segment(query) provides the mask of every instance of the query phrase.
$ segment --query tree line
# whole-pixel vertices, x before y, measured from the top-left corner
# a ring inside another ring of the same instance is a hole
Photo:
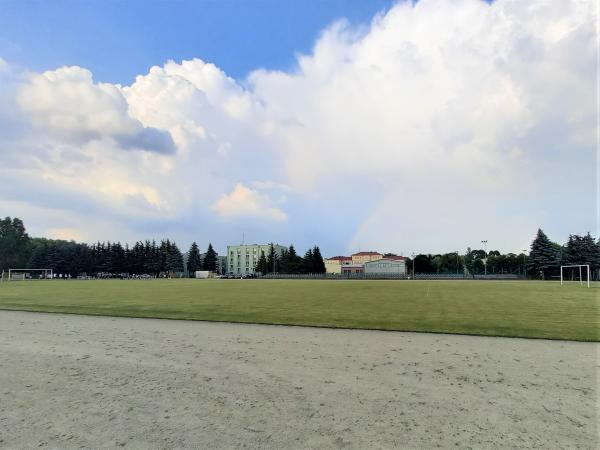
[[[136,242],[132,247],[120,243],[102,242],[91,244],[31,237],[27,234],[24,224],[19,218],[0,218],[0,271],[12,268],[47,268],[63,274],[96,276],[100,274],[165,275],[186,273],[191,276],[198,270],[218,271],[218,255],[210,243],[206,252],[202,255],[196,242],[192,243],[187,255],[187,265],[184,256],[175,243],[167,238],[159,242],[149,240]],[[501,254],[498,250],[467,249],[463,256],[457,252],[441,254],[419,254],[413,259],[407,258],[407,270],[422,273],[466,273],[474,275],[482,274],[487,269],[488,274],[513,274],[526,275],[532,278],[550,279],[559,275],[561,265],[576,264],[589,264],[595,279],[600,276],[600,241],[595,240],[589,232],[585,235],[571,235],[564,245],[551,241],[543,231],[539,229],[530,247],[529,254]],[[298,255],[293,245],[278,255],[272,243],[267,254],[262,253],[254,270],[258,273],[325,273],[325,266],[319,247],[315,246],[307,251],[303,257]]]
[[[530,276],[542,279],[548,279],[559,276],[561,265],[589,265],[594,279],[599,279],[600,271],[600,240],[596,241],[589,232],[585,236],[577,235],[570,235],[568,241],[564,246],[551,241],[545,233],[539,229],[531,245],[531,250],[528,259],[528,269]]]
[[[407,258],[407,268],[411,273],[414,269],[418,273],[465,273],[469,275],[494,274],[514,274],[539,279],[549,279],[560,276],[560,265],[589,264],[594,279],[598,279],[600,270],[600,241],[594,240],[590,233],[583,235],[570,235],[566,244],[561,245],[550,240],[540,228],[531,244],[528,255],[524,252],[518,254],[512,253],[502,254],[496,250],[472,249],[468,247],[463,256],[456,252],[441,254],[418,254],[413,259]]]
[[[79,275],[96,276],[114,276],[123,274],[160,276],[184,273],[184,256],[176,244],[168,238],[159,242],[147,240],[137,242],[131,247],[127,244],[104,242],[89,244],[70,241],[30,237],[27,233],[23,222],[17,218],[6,217],[0,220],[0,271],[14,268],[37,268],[52,269],[55,273],[69,275],[74,278]],[[217,267],[217,254],[210,243],[203,258],[200,253],[198,246],[194,241],[188,253],[187,273],[192,274],[197,270],[206,270],[215,271]]]
[[[527,255],[523,253],[518,254],[512,253],[502,254],[496,250],[487,251],[487,259],[486,252],[482,249],[474,249],[468,248],[463,255],[458,252],[454,252],[442,254],[420,254],[415,256],[414,259],[407,258],[407,269],[412,272],[414,268],[419,273],[432,273],[447,274],[451,273],[460,274],[480,275],[486,272],[485,266],[487,263],[487,273],[492,274],[511,274],[524,275],[526,272],[526,267]]]
[[[27,264],[28,268],[51,268],[55,273],[69,275],[73,277],[80,275],[106,277],[128,275],[148,275],[157,276],[184,272],[183,256],[177,245],[168,239],[159,242],[153,241],[136,242],[131,248],[126,244],[106,242],[99,242],[91,245],[69,241],[41,239],[33,239],[31,255]]]
[[[270,273],[295,274],[326,273],[325,265],[319,247],[315,246],[307,251],[303,257],[297,255],[294,245],[282,251],[281,255],[278,255],[274,248],[273,244],[270,244],[268,256],[262,251],[254,271],[263,275]]]

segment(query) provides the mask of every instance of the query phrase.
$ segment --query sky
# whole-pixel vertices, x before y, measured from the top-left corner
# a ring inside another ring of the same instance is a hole
[[[317,243],[326,256],[372,250],[402,254],[450,252],[486,246],[505,252],[522,252],[540,227],[555,241],[565,242],[569,235],[589,232],[598,237],[598,62],[597,3],[583,0],[499,0],[490,3],[479,0],[362,1],[338,0],[310,1],[14,1],[0,0],[0,216],[20,216],[32,235],[91,242],[102,240],[129,242],[170,236],[185,250],[195,240],[202,247],[211,242],[222,253],[228,244],[273,242],[295,246],[301,251]]]

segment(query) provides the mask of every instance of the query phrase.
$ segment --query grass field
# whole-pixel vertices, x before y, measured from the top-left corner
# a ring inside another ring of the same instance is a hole
[[[180,280],[152,280],[50,281],[12,282],[0,284],[0,309],[141,317],[353,328],[454,333],[484,335],[598,341],[600,336],[600,283],[588,289],[575,284],[562,287],[555,282],[499,281],[373,281],[273,280]]]

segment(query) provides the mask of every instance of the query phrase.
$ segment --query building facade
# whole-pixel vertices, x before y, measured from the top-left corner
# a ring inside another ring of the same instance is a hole
[[[364,274],[364,264],[348,264],[350,265],[345,265],[341,266],[341,274],[347,276],[355,276],[359,275]]]
[[[250,245],[232,245],[227,247],[227,272],[238,275],[251,274],[255,274],[255,269],[262,252],[268,257],[270,250],[270,244],[254,244]],[[274,250],[279,258],[286,247],[277,244],[273,244]]]
[[[379,275],[383,276],[390,275],[406,275],[406,258],[399,256],[391,256],[372,261],[366,262],[364,265],[364,273],[366,276],[371,275],[375,276]]]
[[[366,251],[368,252],[360,252],[356,253],[351,256],[352,264],[364,264],[368,262],[378,260],[383,258],[382,254],[378,252]]]
[[[342,270],[342,266],[348,265],[352,264],[352,258],[344,256],[336,256],[331,258],[325,259],[324,264],[325,262],[326,273],[331,274],[341,274]]]

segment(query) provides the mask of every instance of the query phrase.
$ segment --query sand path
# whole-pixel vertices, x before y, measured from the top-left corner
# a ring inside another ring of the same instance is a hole
[[[0,446],[4,448],[116,448],[355,448],[599,448],[597,386],[600,344],[571,342],[391,332],[363,331],[84,316],[0,311]]]

